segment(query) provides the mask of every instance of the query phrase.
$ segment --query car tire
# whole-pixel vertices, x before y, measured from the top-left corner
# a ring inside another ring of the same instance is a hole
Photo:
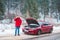
[[[41,34],[41,30],[38,30],[37,35],[40,35]]]
[[[51,33],[52,33],[53,29],[51,28],[52,29],[48,32]]]

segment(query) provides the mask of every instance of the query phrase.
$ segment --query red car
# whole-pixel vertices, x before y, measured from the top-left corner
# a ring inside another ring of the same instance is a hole
[[[28,25],[26,26],[22,29],[25,34],[38,34],[38,35],[42,33],[47,33],[45,32],[50,33],[51,33],[53,29],[53,25],[50,24],[45,22],[39,22],[32,18],[27,18],[26,21]]]

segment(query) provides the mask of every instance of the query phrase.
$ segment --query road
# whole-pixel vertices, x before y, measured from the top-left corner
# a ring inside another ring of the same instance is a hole
[[[27,40],[60,40],[60,33],[58,33],[56,34],[43,37],[40,36],[40,37],[29,39],[24,39]]]

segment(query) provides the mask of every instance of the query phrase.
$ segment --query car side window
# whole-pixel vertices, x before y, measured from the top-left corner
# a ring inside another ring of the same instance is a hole
[[[48,24],[42,24],[46,26],[46,25],[50,25]]]

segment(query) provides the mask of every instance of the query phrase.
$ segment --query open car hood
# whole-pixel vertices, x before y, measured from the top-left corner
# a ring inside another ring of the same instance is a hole
[[[27,18],[26,21],[28,24],[28,25],[31,24],[35,24],[39,25],[39,24],[35,19],[31,18]]]

